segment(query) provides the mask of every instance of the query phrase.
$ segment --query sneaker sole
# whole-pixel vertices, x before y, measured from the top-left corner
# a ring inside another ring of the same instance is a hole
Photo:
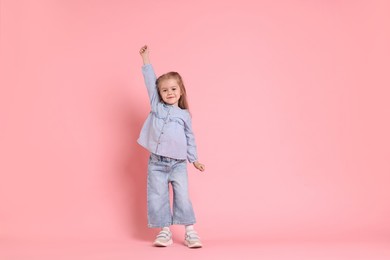
[[[196,243],[190,244],[186,241],[184,241],[184,243],[187,247],[192,248],[201,248],[202,246],[202,244],[200,243]]]
[[[164,243],[165,242],[155,241],[153,245],[157,247],[165,247],[169,246],[173,244],[173,240],[172,239],[170,240],[169,241]]]

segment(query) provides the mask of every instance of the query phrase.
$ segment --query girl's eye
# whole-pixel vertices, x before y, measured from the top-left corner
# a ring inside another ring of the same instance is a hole
[[[163,90],[162,91],[162,92],[166,92],[168,90],[165,89]]]
[[[175,89],[177,88],[172,88],[173,91],[177,90]]]

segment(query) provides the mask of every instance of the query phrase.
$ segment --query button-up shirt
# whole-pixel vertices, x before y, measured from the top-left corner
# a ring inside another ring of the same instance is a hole
[[[150,100],[151,110],[143,126],[138,139],[137,142],[152,153],[163,156],[176,159],[187,159],[191,163],[197,161],[197,154],[194,134],[192,129],[191,118],[189,111],[173,105],[166,104],[160,100],[156,83],[156,76],[151,64],[147,64],[142,67],[143,76]]]

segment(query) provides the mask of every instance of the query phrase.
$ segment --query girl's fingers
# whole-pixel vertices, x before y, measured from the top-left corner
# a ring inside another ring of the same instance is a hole
[[[145,46],[143,46],[140,50],[140,52],[141,54],[145,52],[147,49],[148,48],[146,44]]]

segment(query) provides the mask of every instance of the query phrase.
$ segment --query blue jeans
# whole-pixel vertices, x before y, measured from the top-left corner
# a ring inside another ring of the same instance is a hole
[[[167,227],[173,224],[186,225],[190,225],[195,223],[195,217],[191,201],[190,200],[188,190],[188,184],[187,165],[186,160],[178,160],[157,155],[152,153],[149,158],[148,167],[147,192],[148,223],[148,227]],[[173,215],[171,212],[169,197],[169,183],[171,183],[173,191]]]

